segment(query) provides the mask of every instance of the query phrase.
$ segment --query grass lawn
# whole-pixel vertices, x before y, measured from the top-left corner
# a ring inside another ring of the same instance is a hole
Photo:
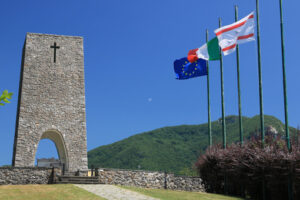
[[[239,198],[221,195],[206,193],[195,192],[175,191],[171,190],[155,189],[149,189],[132,187],[124,186],[118,186],[125,189],[128,189],[134,191],[153,197],[163,200],[242,200],[242,198]]]
[[[95,195],[73,185],[55,184],[57,185],[6,185],[0,186],[0,200],[102,200],[104,199]]]

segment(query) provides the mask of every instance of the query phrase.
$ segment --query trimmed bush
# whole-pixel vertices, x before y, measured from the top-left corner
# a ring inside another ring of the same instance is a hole
[[[268,135],[265,140],[265,146],[263,149],[259,138],[253,138],[247,142],[242,146],[239,144],[233,144],[224,149],[219,144],[208,149],[204,155],[200,156],[196,165],[197,170],[203,180],[207,191],[215,193],[222,193],[226,192],[231,195],[245,196],[254,199],[262,199],[263,193],[264,191],[266,199],[279,200],[288,199],[288,187],[289,181],[292,186],[293,190],[294,199],[300,199],[300,149],[297,144],[292,144],[292,152],[288,151],[285,141],[280,136]]]

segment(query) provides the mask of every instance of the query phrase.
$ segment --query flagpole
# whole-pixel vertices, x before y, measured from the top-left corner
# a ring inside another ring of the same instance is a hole
[[[237,45],[236,48],[236,53],[237,69],[237,76],[238,92],[238,100],[239,116],[239,124],[240,138],[240,142],[242,146],[243,144],[243,131],[242,120],[241,103],[241,99],[240,92],[241,94],[240,87],[240,75],[239,58],[239,45]],[[235,9],[235,20],[237,23],[238,19],[238,7],[236,4]]]
[[[220,64],[221,80],[221,93],[222,109],[222,125],[223,141],[223,148],[226,149],[226,129],[225,114],[224,97],[224,89],[223,72],[223,62],[222,55],[222,51],[220,48]],[[219,18],[219,29],[221,26],[221,18]]]
[[[256,10],[257,28],[257,44],[258,62],[259,81],[259,89],[260,107],[260,118],[261,132],[261,136],[262,148],[264,148],[265,144],[264,138],[265,136],[264,124],[263,107],[263,100],[262,81],[262,76],[261,65],[261,61],[260,42],[260,35],[259,16],[259,0],[256,0]],[[262,196],[263,200],[267,199],[266,198],[266,185],[265,180],[264,173],[263,171],[262,189]]]
[[[285,119],[285,124],[286,138],[286,142],[288,150],[291,151],[290,138],[289,132],[288,113],[287,97],[286,80],[285,61],[285,51],[284,40],[283,21],[282,4],[282,0],[279,0],[280,6],[280,19],[281,37],[281,43],[282,59],[282,63],[283,81],[284,97],[284,101]],[[293,191],[291,174],[289,174],[288,183],[288,199],[291,200],[293,199]]]
[[[265,141],[264,140],[265,135],[264,124],[263,104],[263,98],[262,81],[262,76],[261,63],[261,59],[260,42],[260,34],[259,17],[259,0],[256,0],[256,10],[257,28],[257,44],[258,62],[259,82],[259,89],[260,107],[260,117],[261,133],[261,137],[262,147],[264,148]]]
[[[224,88],[223,71],[223,66],[222,51],[220,47],[220,66],[221,84],[221,93],[222,111],[222,124],[223,142],[223,148],[226,149],[226,129],[225,114],[224,97]],[[224,194],[227,194],[227,174],[225,170],[224,179]],[[221,18],[219,18],[219,29],[221,26]]]
[[[285,119],[285,124],[286,138],[286,142],[289,152],[291,149],[290,140],[289,131],[288,125],[289,127],[288,118],[288,112],[287,97],[286,80],[285,60],[285,54],[284,39],[283,22],[282,5],[282,0],[280,0],[280,20],[281,36],[281,40],[282,58],[282,63],[283,81],[284,97],[284,101]]]
[[[211,124],[211,118],[210,114],[211,116],[210,109],[210,95],[209,78],[209,63],[210,62],[206,61],[207,65],[207,95],[208,111],[208,129],[209,143],[209,147],[212,146],[212,141]],[[209,38],[208,34],[208,30],[206,28],[206,43],[207,43]]]

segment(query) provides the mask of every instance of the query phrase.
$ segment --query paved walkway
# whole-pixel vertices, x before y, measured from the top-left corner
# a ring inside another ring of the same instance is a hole
[[[113,185],[95,184],[75,184],[75,186],[79,187],[97,195],[107,199],[108,200],[159,200],[157,199],[152,197],[146,196],[142,194],[121,188]]]

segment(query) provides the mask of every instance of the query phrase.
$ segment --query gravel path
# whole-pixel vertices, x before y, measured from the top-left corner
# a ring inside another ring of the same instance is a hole
[[[95,184],[75,184],[75,186],[79,187],[97,195],[107,199],[110,200],[159,200],[157,199],[152,197],[146,196],[142,194],[128,190],[124,189],[118,187],[113,185]]]

